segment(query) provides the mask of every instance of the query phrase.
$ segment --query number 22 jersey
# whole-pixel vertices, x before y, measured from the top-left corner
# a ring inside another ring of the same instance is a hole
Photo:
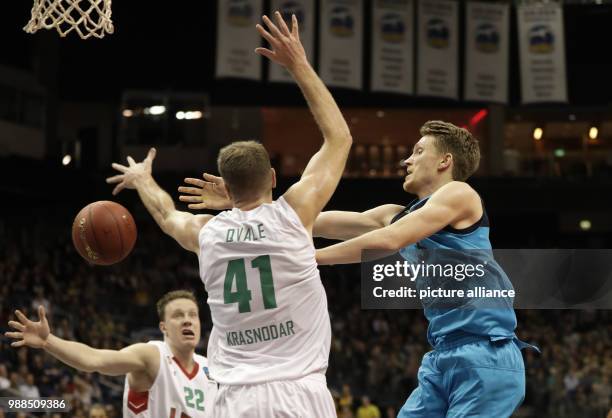
[[[206,357],[194,353],[195,367],[189,372],[176,360],[167,344],[162,341],[151,341],[147,344],[153,344],[158,348],[160,355],[160,362],[158,374],[151,388],[145,392],[136,392],[130,389],[127,376],[125,380],[123,402],[123,417],[132,418],[213,418],[212,409],[217,390],[217,383],[208,377],[208,366]]]

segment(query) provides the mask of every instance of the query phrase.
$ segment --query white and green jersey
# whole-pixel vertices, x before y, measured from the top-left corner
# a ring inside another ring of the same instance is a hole
[[[199,253],[200,275],[208,293],[208,302],[212,315],[213,329],[209,340],[207,353],[212,377],[221,384],[248,384],[299,378],[314,373],[324,373],[327,367],[330,347],[331,332],[326,295],[321,282],[315,259],[315,249],[311,238],[293,209],[282,197],[276,201],[245,212],[236,208],[221,213],[208,222],[199,233]]]
[[[129,388],[127,375],[125,380],[123,402],[123,417],[132,418],[213,418],[212,409],[217,391],[217,383],[208,377],[208,363],[206,357],[194,353],[194,368],[189,371],[185,370],[173,355],[167,344],[162,341],[149,341],[148,343],[156,346],[160,354],[159,370],[152,386],[147,392],[137,392]]]

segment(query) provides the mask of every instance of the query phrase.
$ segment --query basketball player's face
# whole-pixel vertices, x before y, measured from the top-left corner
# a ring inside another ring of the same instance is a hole
[[[420,190],[434,182],[438,173],[438,166],[440,157],[440,153],[435,144],[435,139],[428,135],[423,137],[414,145],[412,155],[404,161],[406,168],[406,176],[403,184],[403,188],[406,192],[418,195]]]
[[[166,304],[163,324],[164,332],[167,339],[174,345],[178,347],[184,347],[186,346],[195,348],[200,339],[200,322],[198,308],[196,304],[191,299],[176,299]]]

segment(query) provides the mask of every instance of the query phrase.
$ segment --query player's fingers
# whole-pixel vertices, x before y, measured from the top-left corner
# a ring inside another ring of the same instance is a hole
[[[256,24],[256,28],[262,37],[268,41],[272,46],[278,45],[278,40],[276,39],[267,31],[260,24]]]
[[[179,195],[179,200],[184,202],[197,203],[201,203],[203,202],[203,198],[200,196],[189,196],[181,195],[180,197]]]
[[[19,322],[15,321],[9,321],[8,323],[9,327],[10,327],[17,330],[18,331],[23,331],[25,330],[25,326]]]
[[[188,207],[190,209],[199,210],[203,209],[207,209],[207,207],[206,203],[198,203],[196,204],[189,204]]]
[[[39,304],[38,311],[39,319],[40,321],[45,322],[46,320],[46,314],[44,306],[40,305]]]
[[[21,332],[5,332],[5,336],[9,338],[18,339],[22,339],[23,337],[23,333]]]
[[[262,19],[268,28],[270,32],[276,39],[280,40],[284,36],[282,33],[270,18],[266,15],[264,15]]]
[[[217,176],[207,173],[203,173],[203,177],[205,181],[206,180],[210,182],[217,183],[217,184],[223,182],[222,177]]]
[[[125,185],[122,181],[121,183],[117,185],[114,189],[112,193],[113,195],[117,195],[120,192],[125,188]]]
[[[25,345],[25,340],[22,339],[22,340],[11,343],[11,347],[12,347],[16,348],[21,347]]]
[[[123,173],[125,173],[128,169],[128,167],[122,165],[117,163],[112,163],[111,165],[114,169],[119,171]]]
[[[294,37],[298,40],[300,39],[299,34],[299,29],[298,20],[295,14],[292,14],[292,33]]]
[[[184,193],[195,195],[200,195],[202,189],[193,187],[180,186],[178,189],[179,192]]]
[[[22,324],[26,324],[29,320],[28,319],[20,310],[16,310],[15,313],[15,314],[19,320]]]
[[[134,159],[130,156],[127,156],[127,160],[130,167],[134,166],[135,164],[136,166],[136,163]]]
[[[106,181],[108,184],[117,183],[123,181],[123,180],[125,176],[122,174],[114,176],[113,176],[106,179]]]
[[[282,16],[280,12],[276,10],[275,15],[277,22],[278,27],[279,27],[281,32],[286,36],[290,36],[292,34],[291,33]]]
[[[195,178],[185,178],[184,181],[185,183],[200,187],[201,189],[207,183],[203,180]]]
[[[255,53],[256,53],[265,57],[271,60],[275,60],[276,56],[276,54],[272,51],[268,49],[259,47],[255,49]]]
[[[148,152],[146,159],[147,160],[148,160],[151,162],[155,159],[156,155],[156,148],[152,147]]]

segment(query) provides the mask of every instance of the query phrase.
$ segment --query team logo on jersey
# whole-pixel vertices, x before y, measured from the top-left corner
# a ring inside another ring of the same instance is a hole
[[[249,0],[229,0],[229,3],[226,17],[229,24],[233,26],[238,26],[242,27],[250,25],[252,20],[253,13],[253,9],[251,4]]]
[[[334,7],[331,11],[330,30],[333,35],[337,37],[352,37],[354,33],[354,19],[349,9],[345,7],[340,6],[338,7]]]
[[[439,49],[446,49],[449,45],[450,32],[447,23],[443,19],[437,18],[432,18],[427,22],[426,27],[426,33],[427,41],[428,45],[434,48]]]
[[[546,25],[535,25],[530,29],[529,34],[529,49],[531,53],[541,54],[545,54],[553,52],[554,48],[555,38],[551,28]]]
[[[499,50],[500,39],[500,35],[498,29],[495,25],[488,23],[483,23],[476,28],[476,40],[475,38],[476,49],[484,53],[493,53]]]
[[[394,13],[387,13],[381,17],[380,24],[381,35],[383,40],[389,43],[401,43],[404,39],[406,30],[404,22],[401,15]]]

